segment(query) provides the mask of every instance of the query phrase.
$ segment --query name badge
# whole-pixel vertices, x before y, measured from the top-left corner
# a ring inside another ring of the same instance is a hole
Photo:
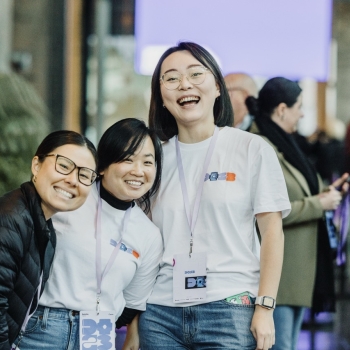
[[[206,280],[207,276],[206,269],[206,253],[191,253],[191,258],[188,253],[186,254],[178,254],[174,256],[173,261],[173,303],[179,303],[205,301],[206,297]]]
[[[80,328],[79,332],[80,342],[80,350],[86,350],[84,349],[95,350],[99,349],[110,350],[115,350],[115,316],[113,312],[104,311],[100,311],[98,315],[96,311],[80,311]]]

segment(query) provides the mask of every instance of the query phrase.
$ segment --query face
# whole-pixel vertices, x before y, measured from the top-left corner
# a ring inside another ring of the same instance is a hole
[[[46,219],[48,219],[54,214],[61,211],[71,211],[80,207],[85,201],[90,191],[91,186],[85,186],[78,181],[78,169],[67,175],[60,174],[55,169],[56,157],[45,157],[42,163],[40,163],[38,157],[34,157],[32,161],[32,173],[34,176],[34,184],[38,193],[41,198],[41,205]],[[71,144],[67,144],[54,149],[51,153],[59,154],[72,160],[78,167],[86,167],[94,170],[97,167],[95,161],[90,151],[85,147]]]
[[[297,130],[297,126],[299,119],[303,117],[302,104],[302,95],[300,94],[296,102],[293,106],[285,108],[283,120],[282,119],[283,126],[282,128],[288,133],[292,133],[296,131]]]
[[[179,51],[171,54],[163,61],[161,68],[161,77],[165,72],[175,71],[183,74],[182,79],[178,88],[174,90],[167,90],[161,81],[161,93],[164,105],[174,117],[179,127],[180,126],[192,125],[198,123],[213,123],[214,118],[213,111],[215,100],[220,94],[219,88],[212,73],[208,70],[204,82],[198,85],[193,84],[187,79],[186,74],[187,70],[192,67],[204,66],[198,60],[194,58],[190,52],[186,51]]]
[[[248,96],[248,93],[243,89],[236,88],[235,88],[228,89],[230,99],[234,113],[234,125],[235,127],[242,123],[244,117],[248,114],[248,110],[246,106],[245,101]]]
[[[140,198],[150,190],[154,182],[156,174],[155,151],[151,137],[147,136],[144,141],[133,155],[126,159],[118,163],[113,163],[100,174],[103,175],[102,182],[104,188],[118,199],[125,201],[131,201]]]

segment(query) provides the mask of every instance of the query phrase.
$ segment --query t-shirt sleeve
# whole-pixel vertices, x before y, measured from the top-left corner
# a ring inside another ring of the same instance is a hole
[[[163,253],[163,247],[161,234],[157,228],[157,233],[149,243],[145,250],[142,260],[141,266],[137,270],[131,282],[124,290],[124,296],[126,303],[126,307],[142,311],[146,310],[146,301],[150,295],[158,273],[160,261]]]
[[[276,154],[274,150],[270,145],[266,144],[260,148],[255,157],[252,157],[252,163],[250,164],[251,174],[251,202],[253,207],[254,215],[265,212],[282,212],[282,218],[285,218],[290,213],[291,207],[283,173]]]

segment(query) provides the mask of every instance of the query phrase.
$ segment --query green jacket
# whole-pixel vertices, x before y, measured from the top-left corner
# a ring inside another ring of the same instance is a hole
[[[283,221],[283,229],[285,237],[284,256],[281,279],[277,297],[277,305],[284,305],[311,307],[316,273],[317,243],[317,223],[324,213],[317,195],[312,196],[306,180],[302,174],[297,169],[291,165],[270,141],[266,137],[262,136],[275,150],[284,175],[291,204],[291,213]],[[254,122],[250,132],[260,135],[259,130]],[[319,188],[323,189],[323,184],[319,176]]]

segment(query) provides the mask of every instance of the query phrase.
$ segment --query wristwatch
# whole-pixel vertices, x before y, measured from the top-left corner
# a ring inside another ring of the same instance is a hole
[[[255,305],[259,305],[267,309],[275,309],[276,304],[276,300],[274,298],[267,296],[258,296],[255,301]]]

